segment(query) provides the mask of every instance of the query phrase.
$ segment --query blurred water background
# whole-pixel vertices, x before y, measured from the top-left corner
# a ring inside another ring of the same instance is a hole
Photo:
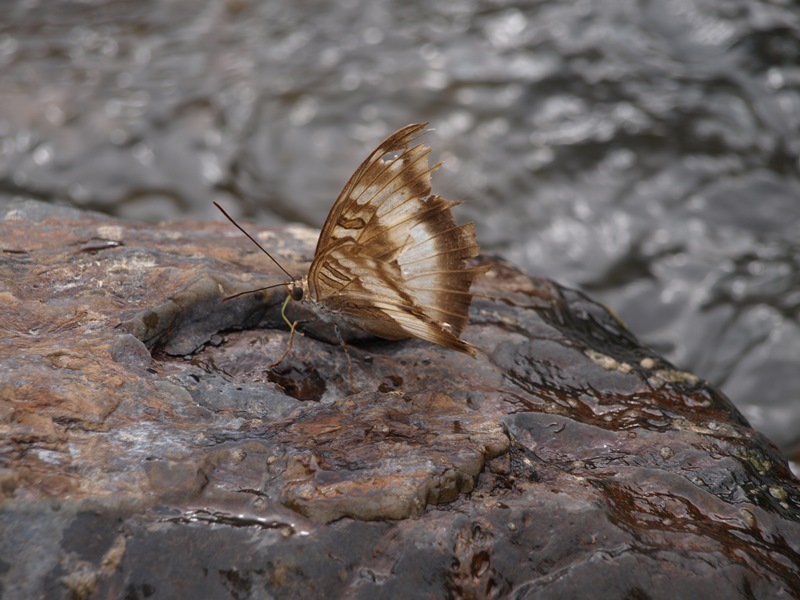
[[[434,177],[435,191],[466,203],[459,210],[460,221],[475,220],[483,251],[508,258],[530,273],[583,289],[612,308],[647,345],[723,389],[750,421],[796,461],[800,460],[800,15],[796,2],[785,0],[542,0],[538,1],[240,0],[0,0],[0,198],[31,198],[83,207],[133,219],[219,218],[210,201],[218,200],[240,218],[274,226],[294,221],[319,226],[349,174],[384,136],[404,124],[426,120],[436,129],[427,139],[445,165]]]

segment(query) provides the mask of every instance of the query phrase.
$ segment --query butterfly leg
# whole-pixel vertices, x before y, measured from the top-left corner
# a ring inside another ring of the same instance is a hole
[[[288,305],[291,300],[291,295],[287,295],[287,296],[282,306],[281,315],[284,321],[289,325],[291,330],[294,331],[294,329],[299,322],[298,320],[293,322],[289,320],[286,314],[286,309]],[[301,335],[303,335],[302,332],[297,332]]]
[[[286,299],[283,304],[281,311],[281,314],[284,320],[290,327],[290,338],[286,349],[279,359],[269,365],[269,368],[273,368],[282,362],[291,350],[293,343],[293,339],[298,321],[291,322],[286,315],[285,311],[288,304],[291,299],[291,296],[287,295]]]
[[[291,350],[293,345],[293,339],[295,331],[295,328],[299,321],[295,321],[295,322],[291,324],[290,335],[289,341],[286,349],[282,355],[275,361],[269,364],[268,368],[274,368],[284,360]]]
[[[345,353],[346,358],[348,363],[348,370],[349,382],[351,387],[354,392],[358,392],[355,387],[354,382],[353,376],[352,363],[347,346],[341,335],[338,325],[334,322],[334,330],[336,334],[338,340],[341,346]]]

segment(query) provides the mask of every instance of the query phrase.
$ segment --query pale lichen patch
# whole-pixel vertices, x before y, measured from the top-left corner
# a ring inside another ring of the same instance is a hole
[[[628,362],[621,362],[609,356],[591,349],[587,349],[584,354],[596,364],[609,371],[617,371],[625,374],[629,374],[633,368]]]

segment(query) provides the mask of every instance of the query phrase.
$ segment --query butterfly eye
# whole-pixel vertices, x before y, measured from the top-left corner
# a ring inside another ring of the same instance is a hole
[[[302,300],[303,296],[303,289],[300,285],[295,285],[291,287],[290,294],[293,300],[298,302]]]

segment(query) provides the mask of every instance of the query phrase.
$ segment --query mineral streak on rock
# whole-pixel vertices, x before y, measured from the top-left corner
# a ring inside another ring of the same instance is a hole
[[[0,205],[0,421],[2,429],[0,579],[3,597],[316,597],[505,597],[793,597],[800,591],[800,492],[782,456],[748,424],[720,392],[640,345],[615,316],[583,295],[495,262],[476,290],[496,297],[475,299],[465,338],[488,351],[480,361],[418,340],[391,342],[346,332],[354,372],[351,386],[346,357],[328,326],[307,321],[284,362],[268,367],[285,350],[289,335],[280,315],[283,287],[222,303],[223,296],[281,281],[261,254],[224,222],[138,225],[34,202],[6,202]],[[313,250],[309,235],[271,235],[271,249],[299,273]],[[308,319],[300,306],[290,306],[290,318]]]

